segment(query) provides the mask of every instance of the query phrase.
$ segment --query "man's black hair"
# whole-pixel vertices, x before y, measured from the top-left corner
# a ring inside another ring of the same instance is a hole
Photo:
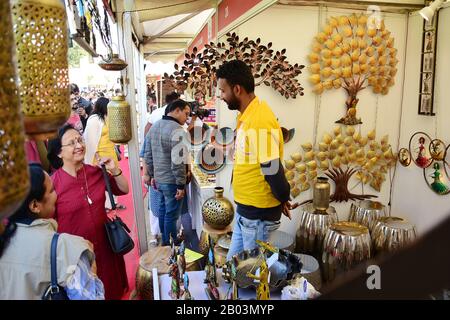
[[[79,94],[80,92],[79,88],[75,83],[71,83],[70,86],[70,93],[73,94]]]
[[[180,95],[176,92],[172,92],[168,94],[167,94],[165,98],[165,100],[166,104],[170,104],[172,102],[179,99],[180,97]]]
[[[179,99],[172,102],[166,107],[165,114],[166,115],[171,112],[175,111],[176,109],[180,109],[182,112],[188,104],[186,101]]]
[[[217,78],[225,79],[230,86],[239,85],[245,89],[247,93],[253,93],[255,85],[254,78],[250,68],[246,63],[240,60],[233,60],[223,63],[219,68],[216,73]]]

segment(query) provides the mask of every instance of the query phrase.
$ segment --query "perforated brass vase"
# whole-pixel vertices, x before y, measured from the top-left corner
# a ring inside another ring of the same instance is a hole
[[[318,177],[313,189],[313,206],[316,211],[322,212],[326,212],[329,206],[330,198],[330,185],[328,182],[328,178],[324,177]]]
[[[314,209],[313,204],[307,204],[300,208],[301,211],[300,224],[296,234],[296,252],[311,254],[312,255],[319,259],[321,257],[323,246],[323,240],[330,225],[338,221],[338,217],[334,207],[330,206],[325,212],[319,212]]]
[[[416,238],[416,230],[414,225],[399,217],[381,217],[375,226],[372,233],[373,244],[375,252],[394,252],[412,243]]]
[[[0,20],[0,154],[0,220],[14,213],[28,194],[29,186],[29,176],[24,148],[24,134],[22,117],[20,113],[19,99],[17,93],[15,66],[13,62],[14,42],[10,6],[8,1],[0,1],[0,14],[2,18]]]
[[[225,228],[233,221],[234,217],[234,209],[230,201],[223,197],[224,188],[220,187],[214,188],[215,196],[210,198],[206,200],[202,207],[202,214],[204,222],[211,226],[213,228],[221,230]]]
[[[117,143],[125,144],[132,139],[130,106],[123,95],[118,95],[113,97],[107,106],[108,110],[109,137],[112,142]]]
[[[385,217],[387,215],[386,213],[385,206],[379,202],[375,201],[368,200],[364,200],[356,204],[351,203],[351,208],[349,218],[348,220],[351,221],[356,222],[365,226],[369,228],[369,230],[372,234],[373,229],[381,217]]]
[[[68,67],[68,57],[67,17],[63,2],[59,0],[11,0],[11,8],[13,19],[13,26],[17,55],[17,65],[19,81],[19,96],[24,119],[26,133],[34,139],[46,139],[55,135],[58,128],[65,123],[70,114]]]
[[[371,240],[368,228],[357,223],[345,221],[335,223],[330,226],[325,237],[323,245],[322,264],[324,281],[332,281],[339,275],[349,270],[357,264],[371,257]]]

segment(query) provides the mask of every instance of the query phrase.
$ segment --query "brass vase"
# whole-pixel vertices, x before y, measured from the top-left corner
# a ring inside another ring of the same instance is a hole
[[[11,15],[9,1],[0,1],[0,13],[1,17],[0,24],[0,132],[0,220],[14,213],[28,194],[29,186],[29,176],[24,148],[24,142],[25,140],[22,117],[20,113],[19,99],[17,93],[15,66],[13,61],[14,43]]]
[[[234,209],[230,201],[223,197],[224,188],[220,187],[214,188],[215,196],[210,198],[206,200],[202,207],[202,214],[204,222],[211,226],[212,228],[221,230],[225,228],[233,221],[234,217]]]
[[[19,83],[19,94],[21,107],[24,118],[25,132],[34,139],[43,140],[54,136],[58,128],[65,123],[70,114],[68,66],[68,52],[67,19],[65,8],[63,2],[59,0],[11,0],[11,7],[16,48],[17,52],[17,64]]]
[[[123,95],[118,95],[112,98],[107,107],[108,109],[109,136],[110,140],[115,143],[119,143],[124,144],[131,140],[132,136],[131,127],[131,121],[130,106]]]
[[[330,198],[330,185],[328,182],[328,178],[324,177],[318,177],[313,189],[313,205],[316,211],[322,212],[326,212],[329,206]]]

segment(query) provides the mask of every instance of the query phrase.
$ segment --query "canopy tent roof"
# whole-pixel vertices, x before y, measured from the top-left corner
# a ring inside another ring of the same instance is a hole
[[[216,6],[217,0],[137,0],[130,2],[125,7],[125,11],[132,11],[134,14],[142,32],[144,56],[146,60],[153,62],[174,62],[179,55],[185,51],[190,43],[204,25]]]

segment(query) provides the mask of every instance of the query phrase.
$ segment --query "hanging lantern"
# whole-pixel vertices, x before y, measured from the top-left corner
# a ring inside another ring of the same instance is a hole
[[[109,134],[110,140],[115,143],[120,143],[124,144],[131,140],[132,136],[131,129],[131,123],[130,106],[123,95],[118,95],[113,97],[107,106],[108,110]]]
[[[19,95],[24,121],[26,133],[34,139],[46,139],[55,135],[58,128],[66,121],[70,114],[68,66],[68,60],[67,17],[63,2],[59,0],[11,0],[11,8],[13,19],[13,25],[17,54],[17,63],[19,82]]]
[[[0,21],[0,128],[0,224],[2,219],[12,214],[21,204],[28,193],[29,187],[29,177],[24,148],[24,135],[22,119],[20,113],[13,59],[14,42],[10,8],[8,1],[0,1],[0,14],[2,18]]]
[[[127,63],[123,60],[119,58],[118,54],[113,54],[112,57],[111,61],[103,61],[97,64],[103,69],[109,71],[120,71],[126,68],[127,67]]]

